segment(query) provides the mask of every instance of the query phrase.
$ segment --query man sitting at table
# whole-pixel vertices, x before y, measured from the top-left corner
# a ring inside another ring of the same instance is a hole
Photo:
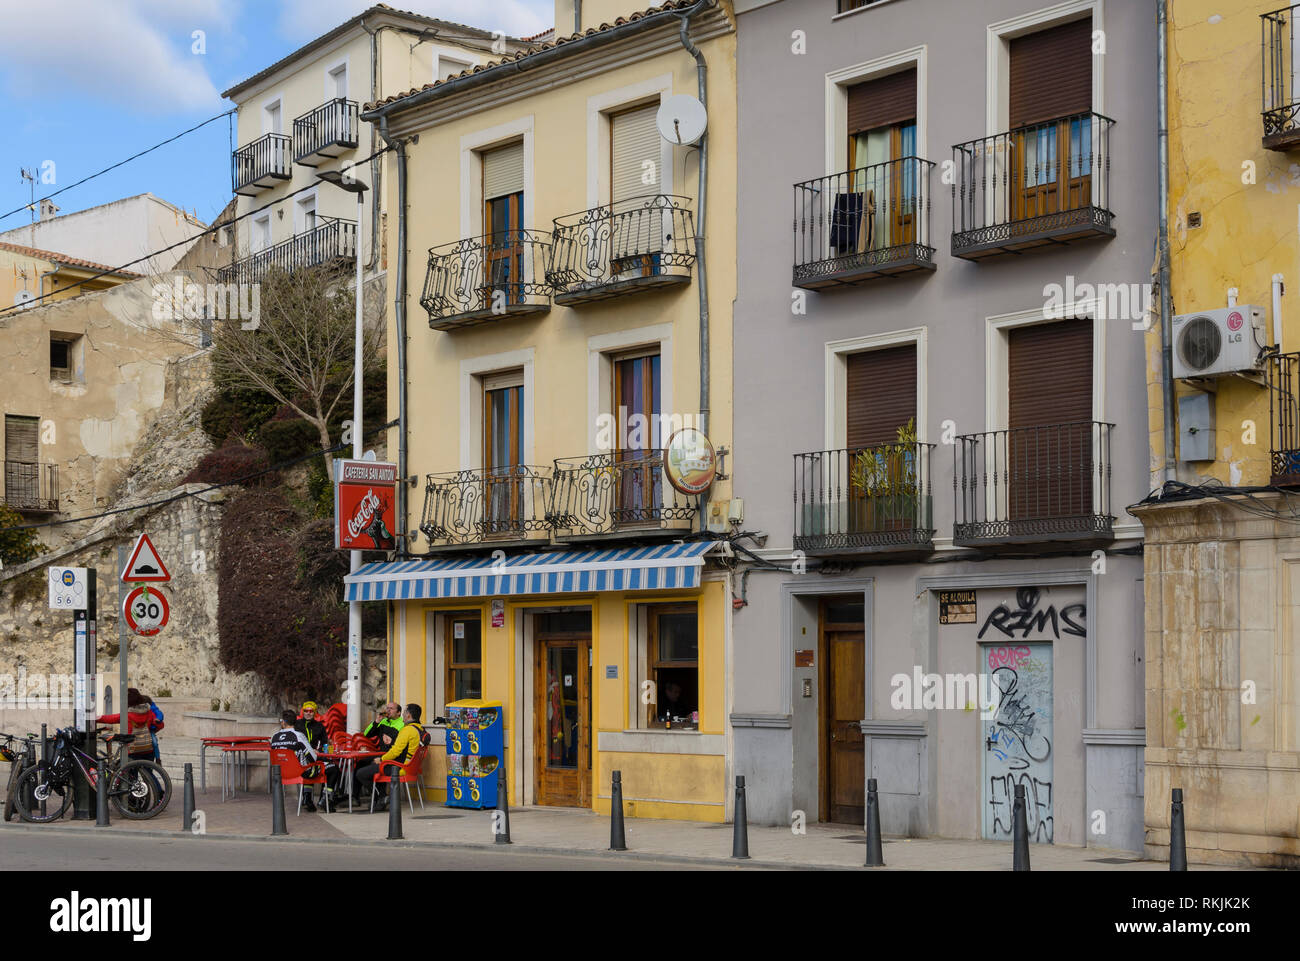
[[[323,723],[318,718],[319,710],[315,701],[306,701],[302,706],[300,718],[295,721],[294,727],[305,736],[312,749],[318,754],[328,751],[328,733]],[[334,794],[340,775],[339,766],[327,760],[324,766],[324,773],[327,780],[321,792],[320,801],[323,810],[329,814],[334,808]]]
[[[408,704],[402,718],[404,722],[395,742],[381,758],[362,767],[357,773],[357,783],[361,797],[373,790],[375,776],[381,773],[381,765],[385,762],[395,762],[402,765],[412,759],[421,746],[427,746],[431,739],[419,722],[423,711],[419,704]],[[382,811],[387,809],[387,796],[378,799],[374,810]],[[394,773],[390,764],[388,772],[390,776]]]
[[[381,707],[374,720],[362,733],[364,737],[374,740],[378,748],[387,751],[396,740],[404,724],[401,715],[401,705],[390,701]]]
[[[270,738],[270,748],[275,749],[285,749],[294,751],[300,763],[307,767],[303,777],[315,776],[315,766],[311,763],[317,760],[317,752],[303,732],[296,727],[297,719],[292,710],[285,710],[280,717],[280,729]],[[310,786],[305,784],[300,787],[303,811],[314,812],[316,808],[313,802]]]

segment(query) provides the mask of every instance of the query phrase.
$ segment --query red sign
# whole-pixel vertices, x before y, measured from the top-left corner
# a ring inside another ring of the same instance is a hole
[[[125,569],[120,577],[123,582],[166,582],[170,580],[170,575],[147,534],[143,532],[138,538]]]
[[[336,477],[335,486],[336,548],[347,550],[368,550],[391,551],[396,549],[395,495],[397,480],[396,464],[372,461],[341,460],[335,462]]]
[[[1227,322],[1229,329],[1235,332],[1240,330],[1244,323],[1242,315],[1238,312],[1234,311],[1228,315]]]
[[[157,634],[169,621],[169,606],[165,596],[159,589],[142,586],[134,589],[126,597],[123,606],[127,624],[134,633],[141,636],[152,636]]]

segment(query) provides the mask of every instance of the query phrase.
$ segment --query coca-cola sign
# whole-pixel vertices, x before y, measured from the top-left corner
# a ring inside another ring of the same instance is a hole
[[[397,481],[396,464],[372,461],[336,460],[335,507],[336,548],[347,550],[366,550],[389,551],[396,549],[395,493]]]

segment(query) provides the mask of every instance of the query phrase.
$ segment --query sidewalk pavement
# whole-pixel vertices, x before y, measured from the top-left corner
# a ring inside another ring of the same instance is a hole
[[[403,805],[403,841],[387,841],[388,815],[368,811],[296,814],[296,795],[287,788],[285,806],[289,840],[306,839],[342,844],[493,848],[508,860],[510,851],[677,861],[685,867],[706,863],[793,869],[862,869],[866,852],[864,831],[843,825],[810,824],[801,836],[784,827],[748,827],[749,862],[731,861],[733,825],[631,818],[624,821],[628,852],[609,852],[610,818],[582,809],[536,807],[510,809],[511,845],[497,845],[493,831],[493,810],[453,809],[427,800],[425,808]],[[1011,870],[1011,843],[973,840],[885,838],[882,850],[887,870]],[[222,803],[219,787],[210,782],[207,795],[196,792],[196,809],[202,812],[205,834],[229,838],[270,839],[271,803],[264,789]],[[1129,852],[1033,843],[1030,849],[1033,870],[1107,871],[1120,870],[1169,871],[1167,862],[1141,860]],[[93,820],[73,822],[70,813],[60,822],[38,828],[141,833],[144,837],[173,836],[181,831],[182,799],[179,778],[165,814],[147,821],[129,821],[112,812],[112,828],[95,828]],[[1218,866],[1191,865],[1202,870],[1234,870]],[[340,850],[339,861],[346,862],[347,854]]]

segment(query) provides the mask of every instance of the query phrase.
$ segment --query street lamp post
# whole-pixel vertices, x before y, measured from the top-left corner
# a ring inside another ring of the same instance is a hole
[[[360,460],[363,455],[362,411],[363,365],[363,308],[361,239],[364,196],[367,186],[353,178],[350,171],[329,171],[319,174],[319,179],[354,194],[357,200],[356,233],[354,243],[354,253],[356,264],[355,282],[354,389],[352,434],[353,442],[353,458]],[[360,698],[361,638],[361,615],[360,602],[350,601],[348,615],[348,654],[345,699],[347,715],[346,728],[349,733],[357,733],[361,730]],[[355,574],[361,566],[361,552],[353,549],[350,553],[350,572]]]

